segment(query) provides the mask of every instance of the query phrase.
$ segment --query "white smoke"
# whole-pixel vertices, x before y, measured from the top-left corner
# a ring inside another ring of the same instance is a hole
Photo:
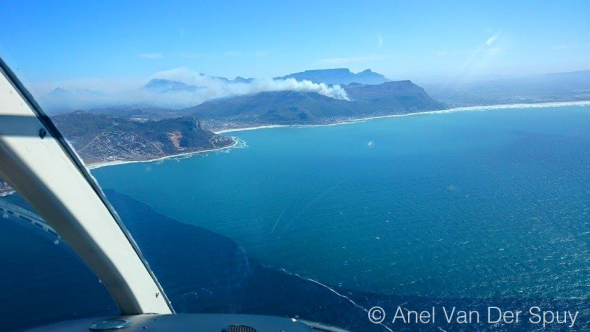
[[[87,84],[80,87],[85,89],[76,89],[77,84],[69,84],[65,85],[69,93],[65,94],[47,94],[38,98],[43,107],[54,109],[87,109],[127,105],[138,105],[179,108],[189,107],[198,105],[209,100],[234,96],[251,95],[264,92],[293,91],[317,93],[323,96],[340,100],[349,100],[346,91],[339,85],[330,85],[303,80],[299,81],[292,78],[286,79],[260,78],[245,82],[229,80],[217,77],[208,76],[191,70],[187,67],[182,67],[156,73],[135,88],[128,88],[124,90],[107,93],[97,93]],[[192,91],[160,91],[140,88],[152,79],[165,79],[180,82],[197,88]],[[115,86],[116,82],[110,84]]]
[[[244,94],[254,94],[267,91],[291,91],[314,92],[327,97],[340,100],[349,100],[345,90],[339,85],[329,86],[323,83],[315,83],[307,80],[299,81],[292,78],[282,80],[280,79],[263,79],[255,80],[250,84],[246,84],[247,86]],[[238,91],[239,87],[235,90]]]
[[[323,83],[315,83],[307,80],[299,81],[291,78],[287,79],[275,79],[269,78],[255,79],[247,83],[226,82],[216,77],[210,77],[200,73],[195,72],[185,67],[164,71],[156,73],[152,78],[159,78],[182,82],[186,84],[207,88],[206,97],[211,99],[236,95],[244,95],[255,94],[263,92],[280,91],[289,91],[314,92],[327,97],[340,100],[349,100],[345,90],[339,85],[330,86]]]

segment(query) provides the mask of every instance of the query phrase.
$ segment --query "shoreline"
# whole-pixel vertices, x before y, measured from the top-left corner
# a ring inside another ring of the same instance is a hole
[[[281,125],[264,125],[248,127],[237,128],[217,130],[211,130],[216,134],[221,134],[233,132],[250,131],[254,130],[291,127],[297,128],[330,126],[351,124],[376,119],[400,117],[423,115],[440,114],[471,111],[485,111],[492,110],[515,109],[546,108],[570,106],[590,106],[590,101],[573,101],[571,102],[558,102],[536,103],[502,104],[482,106],[469,106],[459,107],[442,110],[438,110],[398,114],[383,115],[359,118],[344,119],[340,121],[336,121],[332,123],[318,124],[303,124]]]
[[[545,108],[571,106],[582,106],[586,107],[590,106],[590,101],[573,101],[569,102],[526,103],[514,104],[505,104],[481,106],[467,106],[448,109],[400,114],[395,114],[375,116],[362,118],[345,119],[331,123],[319,124],[304,124],[282,125],[265,125],[239,128],[225,129],[213,131],[216,134],[223,134],[227,133],[267,129],[291,127],[296,128],[319,127],[342,125],[352,124],[377,119],[401,117],[424,115],[441,114],[472,111],[481,111],[515,109]],[[133,163],[145,163],[161,161],[169,159],[184,157],[189,157],[197,154],[224,150],[234,148],[240,141],[234,137],[234,144],[225,147],[177,154],[155,158],[142,160],[129,160],[102,162],[86,165],[87,168],[91,170],[103,167],[114,166]]]
[[[104,167],[121,165],[125,164],[134,163],[144,163],[162,161],[168,159],[185,157],[189,157],[193,155],[210,152],[220,151],[233,148],[239,143],[238,139],[234,138],[233,144],[224,147],[208,149],[204,150],[181,153],[155,158],[142,160],[122,160],[102,162],[95,163],[84,165],[90,170],[92,170]]]

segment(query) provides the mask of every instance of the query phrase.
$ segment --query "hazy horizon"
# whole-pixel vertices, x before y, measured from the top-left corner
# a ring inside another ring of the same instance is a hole
[[[77,80],[56,82],[31,82],[32,87],[36,93],[40,95],[48,93],[58,88],[69,90],[83,89],[107,93],[118,92],[130,89],[137,89],[141,88],[154,79],[165,79],[180,82],[189,85],[197,85],[195,81],[182,76],[168,76],[163,74],[182,70],[186,70],[194,74],[199,74],[204,77],[213,78],[225,78],[232,80],[237,78],[256,79],[273,79],[294,73],[284,73],[275,77],[249,77],[238,74],[226,77],[215,75],[185,67],[179,67],[157,72],[149,76],[133,79],[102,78]],[[590,69],[580,68],[582,69],[562,72],[547,72],[534,74],[492,75],[472,77],[467,80],[463,80],[459,78],[451,78],[444,76],[440,76],[395,78],[386,77],[394,81],[401,80],[408,80],[422,84],[455,83],[477,82],[510,79],[526,79],[546,75],[582,72],[590,72]],[[349,68],[343,67],[309,69],[301,71],[322,70],[347,69],[356,74],[366,70],[370,70],[381,75],[382,73],[369,68],[362,70],[354,71]],[[121,85],[112,86],[112,82],[117,82]]]
[[[107,92],[136,88],[156,73],[179,68],[186,68],[212,76],[269,78],[307,70],[331,68],[348,68],[355,73],[369,68],[393,80],[407,79],[418,82],[441,81],[467,81],[498,76],[522,76],[590,69],[590,22],[586,15],[590,10],[590,3],[572,1],[540,4],[534,1],[516,2],[500,1],[485,5],[470,2],[417,4],[381,2],[362,4],[351,2],[298,2],[296,6],[277,3],[254,3],[245,8],[229,2],[211,4],[176,1],[169,3],[146,2],[139,6],[130,2],[105,3],[41,2],[7,2],[3,6],[4,18],[0,32],[0,55],[31,88],[45,93],[56,87],[89,89]]]

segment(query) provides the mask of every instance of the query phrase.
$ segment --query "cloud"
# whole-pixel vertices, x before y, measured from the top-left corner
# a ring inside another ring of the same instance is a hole
[[[238,88],[233,90],[238,94],[255,94],[260,92],[275,91],[290,91],[313,92],[317,93],[321,95],[335,99],[344,100],[349,100],[346,91],[339,85],[330,86],[323,83],[315,83],[307,80],[299,81],[292,78],[281,80],[283,79],[270,79],[257,79],[249,84],[242,84],[246,89],[242,89]]]
[[[377,36],[378,48],[381,49],[383,45],[383,39],[382,35],[378,34]]]
[[[164,79],[182,82],[189,85],[195,85],[199,86],[211,84],[215,82],[219,81],[219,79],[212,77],[207,76],[201,73],[194,71],[187,67],[179,67],[173,69],[162,71],[157,72],[149,78],[152,79]]]
[[[338,65],[354,63],[362,62],[366,62],[382,60],[388,58],[388,56],[382,55],[368,55],[366,56],[344,57],[340,58],[336,58],[320,59],[315,62],[316,65]]]
[[[158,72],[134,87],[110,93],[100,93],[89,84],[84,85],[85,90],[75,84],[61,85],[71,93],[64,94],[42,95],[38,98],[43,106],[52,109],[88,109],[130,105],[137,106],[154,106],[176,108],[195,106],[206,101],[219,98],[244,95],[251,95],[263,92],[288,91],[313,92],[331,98],[342,100],[349,100],[346,91],[339,85],[330,86],[322,83],[315,83],[308,81],[298,81],[292,78],[283,80],[270,78],[255,79],[247,83],[228,82],[222,78],[208,76],[184,67]],[[156,78],[177,81],[197,87],[190,91],[186,90],[178,91],[157,91],[141,88],[150,79]],[[56,88],[55,84],[51,89]]]
[[[142,53],[144,54],[139,54],[139,57],[149,59],[155,60],[157,59],[161,59],[163,58],[163,54],[161,53]]]
[[[348,100],[346,92],[341,86],[337,85],[329,86],[322,83],[315,83],[308,81],[298,81],[294,79],[275,79],[269,78],[255,79],[251,82],[247,83],[228,83],[217,77],[211,77],[194,71],[186,67],[181,67],[173,69],[159,72],[153,75],[153,78],[165,79],[182,82],[186,84],[202,87],[195,95],[198,95],[206,100],[235,95],[243,95],[254,94],[262,92],[279,91],[290,91],[313,92],[335,99]]]

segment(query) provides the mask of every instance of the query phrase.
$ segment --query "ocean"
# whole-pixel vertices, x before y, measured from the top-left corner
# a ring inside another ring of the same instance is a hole
[[[373,325],[368,321],[366,310],[375,305],[393,309],[400,305],[413,310],[427,310],[433,306],[461,306],[465,308],[481,308],[491,305],[527,310],[532,304],[555,310],[579,310],[578,329],[589,327],[590,256],[590,106],[565,106],[463,111],[383,118],[331,126],[273,128],[226,133],[240,140],[236,148],[153,162],[127,164],[97,168],[92,171],[140,246],[178,312],[234,312],[294,316],[338,325],[357,331],[413,329],[404,323]],[[105,303],[78,310],[77,316],[114,311],[107,296],[96,290]],[[477,324],[473,329],[515,329],[530,330],[538,326]],[[470,329],[442,323],[419,328]],[[27,268],[22,266],[18,281],[27,278]],[[17,240],[6,237],[4,247]]]

